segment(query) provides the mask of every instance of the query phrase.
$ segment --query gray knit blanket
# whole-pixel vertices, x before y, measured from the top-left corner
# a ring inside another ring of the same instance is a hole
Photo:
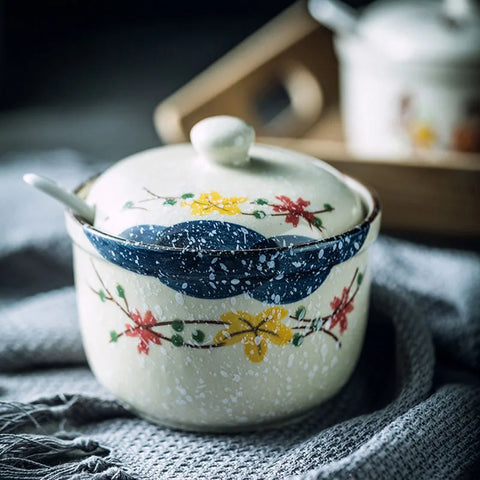
[[[370,316],[364,348],[355,374],[339,394],[299,423],[278,428],[243,434],[198,434],[172,430],[137,418],[119,405],[97,382],[86,364],[76,317],[75,295],[72,283],[70,244],[63,227],[62,209],[52,201],[22,184],[21,174],[30,170],[52,176],[71,187],[103,167],[70,151],[59,151],[32,155],[9,155],[0,160],[0,335],[0,479],[88,480],[219,479],[464,479],[480,477],[480,256],[474,253],[430,248],[381,236],[372,251],[373,279]]]

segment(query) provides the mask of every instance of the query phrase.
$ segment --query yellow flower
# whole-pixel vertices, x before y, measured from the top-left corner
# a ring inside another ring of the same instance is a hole
[[[214,339],[214,344],[232,345],[241,341],[244,346],[244,352],[247,358],[251,361],[257,363],[262,361],[267,351],[268,342],[281,346],[288,344],[291,339],[293,334],[290,328],[281,323],[281,320],[288,315],[288,311],[281,307],[271,307],[255,316],[243,311],[231,312],[221,315],[221,319],[229,326],[217,334]]]
[[[191,207],[191,214],[204,216],[210,213],[217,212],[226,215],[236,215],[242,213],[238,205],[247,201],[247,197],[222,197],[217,191],[212,191],[210,192],[200,194],[199,198],[191,201],[186,201],[181,204],[182,207],[187,206]]]
[[[422,123],[418,122],[411,126],[411,134],[414,145],[419,147],[426,148],[430,148],[434,146],[436,139],[436,134],[432,127],[426,123]]]

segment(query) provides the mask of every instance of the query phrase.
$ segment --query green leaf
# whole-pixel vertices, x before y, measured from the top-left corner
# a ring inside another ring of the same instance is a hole
[[[182,336],[178,334],[174,334],[171,338],[171,341],[174,346],[179,347],[183,346],[184,342],[183,338]]]
[[[134,203],[132,202],[134,201],[127,201],[123,206],[122,208],[124,209],[128,209],[132,207]]]
[[[259,205],[268,205],[268,203],[269,203],[267,199],[259,198],[254,201],[254,203],[255,203]]]
[[[125,298],[125,294],[124,289],[120,284],[117,284],[116,289],[119,297],[121,298]]]
[[[166,199],[163,203],[163,205],[175,205],[177,201],[175,201],[177,200],[173,198],[170,198]]]
[[[312,325],[313,330],[318,331],[322,327],[323,321],[321,317],[318,317],[313,320]]]
[[[299,320],[303,320],[306,314],[306,308],[303,306],[299,306],[296,311],[295,313],[295,317]]]
[[[323,223],[321,219],[317,217],[316,216],[313,220],[313,224],[314,226],[319,228],[322,227]]]
[[[360,286],[363,280],[363,275],[360,271],[358,274],[357,280],[357,284]]]
[[[324,205],[324,209],[328,211],[332,211],[334,209],[330,204],[326,203]]]
[[[98,292],[98,294],[100,298],[101,301],[104,302],[106,301],[106,295],[103,289],[100,289]]]
[[[254,217],[258,219],[262,219],[265,218],[266,214],[264,211],[260,210],[254,210],[253,213]]]
[[[118,339],[118,335],[116,331],[113,330],[109,332],[111,341],[115,343]]]
[[[194,330],[192,334],[192,338],[195,342],[199,343],[203,343],[205,339],[205,335],[203,331],[199,330]]]
[[[180,196],[182,197],[180,198],[185,199],[193,198],[195,195],[192,193],[184,193],[184,194]]]
[[[298,347],[302,345],[304,337],[303,335],[299,333],[295,333],[292,338],[291,342],[294,346]]]
[[[182,320],[176,319],[172,321],[171,326],[174,331],[178,332],[182,332],[184,329],[184,323]]]

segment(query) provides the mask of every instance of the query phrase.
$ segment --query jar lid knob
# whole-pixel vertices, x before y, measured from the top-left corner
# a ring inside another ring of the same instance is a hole
[[[249,160],[248,152],[255,139],[255,133],[253,128],[241,119],[230,116],[213,116],[200,121],[193,127],[190,133],[191,142],[194,148],[201,157],[210,162],[224,165],[235,166],[241,166],[247,164]]]
[[[442,8],[445,15],[450,19],[454,21],[460,22],[464,22],[470,20],[476,21],[480,15],[480,2],[477,0],[443,0]]]

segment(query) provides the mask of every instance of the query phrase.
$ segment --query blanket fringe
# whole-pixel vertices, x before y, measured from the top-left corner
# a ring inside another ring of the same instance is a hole
[[[119,463],[109,455],[111,451],[94,440],[85,437],[75,436],[75,432],[67,432],[57,426],[63,426],[62,419],[72,420],[85,424],[102,416],[98,409],[90,409],[92,401],[103,405],[101,410],[107,417],[113,417],[115,412],[121,416],[124,409],[118,405],[112,411],[112,405],[116,402],[107,402],[96,399],[77,396],[59,396],[41,400],[27,404],[15,402],[0,402],[0,480],[65,480],[134,480],[131,476],[119,467]],[[60,430],[55,436],[51,435],[52,425],[55,429]]]
[[[118,464],[114,459],[102,458],[110,453],[109,449],[102,446],[97,442],[88,438],[80,437],[70,440],[65,440],[50,436],[27,434],[29,435],[0,434],[0,480],[31,480],[36,478],[44,480],[82,479],[107,480],[134,480],[131,476],[119,468]]]
[[[49,426],[53,423],[62,424],[68,422],[73,425],[84,425],[88,423],[119,417],[130,416],[131,414],[115,401],[106,400],[78,395],[58,395],[53,397],[36,400],[30,403],[10,402],[0,402],[0,433],[13,433],[20,430],[30,429],[32,433],[43,433],[44,427]]]

